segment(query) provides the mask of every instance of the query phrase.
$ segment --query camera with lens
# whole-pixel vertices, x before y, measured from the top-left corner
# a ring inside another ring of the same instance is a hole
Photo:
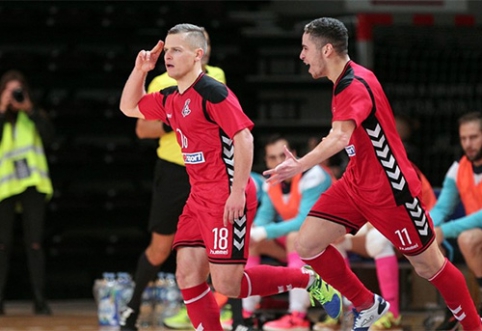
[[[24,101],[25,100],[25,96],[24,92],[22,88],[18,88],[14,90],[13,89],[12,95],[13,99],[19,103]]]

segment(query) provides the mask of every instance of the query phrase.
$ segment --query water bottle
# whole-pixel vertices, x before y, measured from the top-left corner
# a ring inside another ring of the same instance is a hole
[[[141,327],[146,328],[151,326],[153,321],[154,315],[154,308],[155,290],[156,288],[154,282],[149,282],[149,283],[143,292],[141,299],[140,313],[139,314],[138,321]]]
[[[164,272],[159,272],[158,277],[155,283],[154,300],[154,325],[158,326],[162,326],[163,324],[165,306],[166,288],[166,276]]]
[[[165,279],[165,291],[164,314],[163,312],[164,318],[172,316],[178,313],[181,305],[181,294],[176,282],[175,275],[171,273],[167,273]]]
[[[128,303],[132,297],[134,288],[134,283],[129,273],[125,272],[117,272],[117,280],[115,286],[115,298],[117,319],[119,320],[120,315],[127,307]]]
[[[115,298],[115,286],[116,282],[115,273],[103,273],[103,278],[100,282],[96,282],[94,286],[95,296],[98,303],[98,313],[99,325],[104,326],[118,326],[118,321],[117,312]]]

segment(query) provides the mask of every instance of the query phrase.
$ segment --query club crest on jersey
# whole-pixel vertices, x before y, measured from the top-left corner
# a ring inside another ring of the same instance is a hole
[[[354,157],[356,154],[354,145],[350,145],[345,147],[346,153],[347,153],[349,157]]]
[[[198,164],[206,162],[204,157],[203,152],[197,152],[195,153],[183,153],[183,157],[185,165],[186,164]]]
[[[191,111],[189,107],[189,105],[191,101],[192,100],[188,99],[185,102],[184,107],[183,105],[182,113],[183,117],[185,117],[191,113]]]

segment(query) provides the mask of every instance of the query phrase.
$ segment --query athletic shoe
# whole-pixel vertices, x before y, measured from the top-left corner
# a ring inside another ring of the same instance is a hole
[[[374,331],[395,330],[403,330],[402,326],[401,325],[401,315],[399,315],[396,319],[393,314],[393,313],[389,311],[389,312],[384,315],[379,319],[370,327],[370,331]]]
[[[181,307],[177,314],[167,318],[165,318],[163,322],[166,327],[171,329],[175,329],[190,330],[194,329],[191,322],[185,307]],[[227,305],[220,311],[220,320],[224,330],[231,330],[232,322],[232,313],[229,305]]]
[[[326,312],[330,317],[334,318],[338,318],[342,310],[342,297],[340,293],[335,289],[331,286],[322,280],[320,276],[319,276],[310,266],[306,265],[302,267],[303,272],[308,273],[314,276],[315,280],[307,289],[310,295],[311,306],[315,306],[315,299],[323,306]]]
[[[341,318],[332,318],[326,314],[326,318],[322,321],[316,323],[313,327],[313,331],[337,331],[341,329]]]
[[[120,314],[119,325],[120,323],[120,330],[123,331],[138,331],[136,324],[139,313],[135,311],[132,308],[128,307]]]
[[[264,324],[263,329],[265,331],[281,331],[285,330],[296,331],[310,331],[310,322],[306,318],[300,317],[298,312],[293,312],[293,313],[285,315],[279,319],[268,322]]]
[[[170,317],[165,318],[163,321],[164,325],[168,328],[173,329],[192,330],[194,329],[187,313],[187,309],[184,306],[179,309],[179,311],[177,314]]]
[[[225,305],[222,309],[220,313],[220,320],[222,328],[229,331],[232,329],[232,325],[233,323],[231,306],[229,305]]]
[[[233,325],[233,331],[257,331],[258,329],[258,322],[257,318],[253,315],[247,318],[243,318],[243,320],[242,324],[239,324]]]
[[[374,304],[370,308],[357,312],[354,308],[353,310],[354,318],[354,322],[353,326],[352,331],[366,331],[379,319],[389,310],[390,304],[381,297],[376,294],[374,296]]]
[[[435,330],[438,331],[454,331],[458,330],[458,326],[459,324],[457,319],[450,313],[451,314],[446,314],[446,315],[443,321],[437,326]]]

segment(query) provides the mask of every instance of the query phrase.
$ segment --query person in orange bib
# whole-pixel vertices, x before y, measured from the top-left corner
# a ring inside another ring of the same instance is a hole
[[[261,255],[267,255],[284,262],[290,267],[300,267],[304,265],[294,249],[294,240],[298,230],[310,209],[321,193],[325,191],[332,183],[332,176],[318,165],[301,174],[298,174],[278,184],[263,184],[263,194],[261,198],[261,204],[257,212],[251,232],[251,239],[249,255],[246,268],[261,264]],[[289,313],[279,319],[264,324],[263,330],[310,330],[310,324],[305,315],[310,302],[308,293],[303,289],[292,289],[289,293]],[[289,142],[280,135],[273,135],[268,140],[265,146],[265,163],[268,168],[273,169],[284,160],[284,146],[290,147]],[[243,315],[246,319],[253,314],[260,300],[260,296],[251,296],[243,300]]]
[[[482,298],[482,114],[478,112],[472,112],[459,117],[459,138],[464,154],[460,160],[454,162],[447,172],[438,201],[430,213],[434,223],[437,241],[444,246],[446,252],[452,250],[459,250],[465,262],[475,276],[479,287],[479,298]],[[444,320],[435,330],[452,330],[459,322],[448,309]],[[465,215],[454,219],[450,219],[461,200],[465,211]],[[479,302],[479,315],[482,315],[482,302]]]

